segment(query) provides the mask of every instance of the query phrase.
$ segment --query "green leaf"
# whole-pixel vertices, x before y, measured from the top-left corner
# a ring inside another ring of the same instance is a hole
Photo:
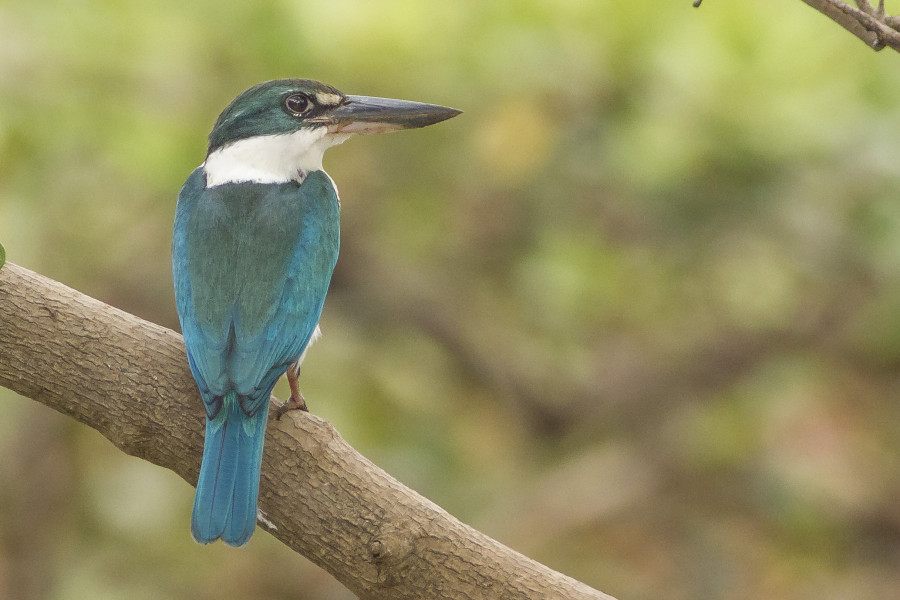
[[[2,267],[5,262],[6,255],[5,254],[5,250],[2,245],[1,243],[0,245],[0,268],[3,268]]]

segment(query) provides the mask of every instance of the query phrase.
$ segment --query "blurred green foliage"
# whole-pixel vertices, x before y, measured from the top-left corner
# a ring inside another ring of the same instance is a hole
[[[312,408],[376,463],[467,522],[538,560],[621,598],[892,598],[900,587],[900,280],[900,58],[889,50],[877,54],[800,2],[708,2],[695,11],[688,2],[541,0],[435,3],[360,0],[223,2],[4,0],[0,5],[0,235],[15,261],[149,320],[177,328],[169,271],[170,226],[179,185],[204,156],[206,135],[219,111],[241,90],[267,78],[299,76],[321,79],[348,93],[390,96],[457,106],[465,115],[428,130],[348,141],[325,157],[343,200],[343,249],[322,321],[325,334],[305,362],[302,386]],[[0,389],[0,598],[349,599],[333,579],[260,532],[244,550],[194,545],[187,528],[193,489],[173,474],[121,454],[92,430]]]

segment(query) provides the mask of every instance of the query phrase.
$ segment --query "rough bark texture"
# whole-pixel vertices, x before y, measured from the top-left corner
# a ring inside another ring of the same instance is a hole
[[[320,565],[362,599],[611,599],[609,596],[535,562],[456,520],[442,509],[395,480],[351,448],[329,424],[316,416],[295,411],[268,425],[259,504],[270,525],[261,526],[285,544]],[[94,427],[124,452],[170,469],[192,484],[197,480],[202,446],[202,409],[187,365],[181,335],[119,310],[14,264],[0,267],[0,384]]]

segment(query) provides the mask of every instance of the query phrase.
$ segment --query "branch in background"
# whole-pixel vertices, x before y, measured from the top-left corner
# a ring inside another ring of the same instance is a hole
[[[900,21],[897,17],[885,14],[882,1],[877,9],[871,6],[868,0],[857,0],[858,7],[853,7],[839,0],[802,0],[807,4],[828,17],[849,31],[877,51],[887,46],[900,52],[900,33],[896,29]]]
[[[612,599],[606,595],[530,559],[456,520],[441,508],[398,482],[351,448],[327,421],[296,410],[280,421],[269,421],[260,492],[260,508],[267,520],[265,530],[330,573],[363,599]],[[0,269],[0,384],[95,428],[123,451],[170,469],[192,484],[197,479],[202,448],[203,410],[185,359],[181,335],[140,319],[9,262]],[[185,536],[189,528],[185,513]]]
[[[884,0],[880,0],[877,8],[873,7],[868,0],[856,0],[857,7],[853,7],[840,0],[802,0],[807,4],[828,17],[843,27],[877,51],[887,46],[900,52],[900,17],[885,14],[884,7]],[[695,0],[691,3],[695,8],[700,6],[703,0]]]

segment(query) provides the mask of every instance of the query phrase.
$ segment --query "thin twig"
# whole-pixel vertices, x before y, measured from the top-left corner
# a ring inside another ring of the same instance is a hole
[[[884,14],[883,1],[880,1],[877,9],[871,6],[868,0],[856,0],[857,7],[851,6],[840,0],[802,0],[807,4],[828,17],[855,35],[876,51],[888,46],[895,50],[900,52],[900,33],[895,27],[900,19],[894,16]]]

